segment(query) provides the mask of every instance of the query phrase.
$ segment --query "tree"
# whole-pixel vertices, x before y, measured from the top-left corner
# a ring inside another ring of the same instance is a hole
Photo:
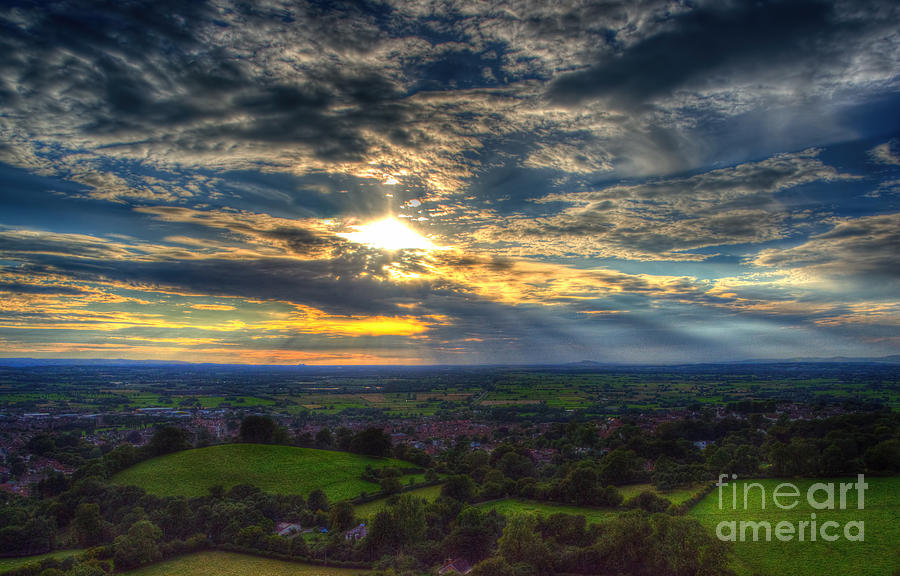
[[[60,494],[69,488],[69,483],[68,478],[60,472],[56,471],[50,471],[45,477],[38,482],[37,489],[38,493],[44,498],[49,498]]]
[[[473,567],[468,576],[517,576],[514,570],[502,557],[494,557],[483,561]]]
[[[396,477],[390,476],[389,477],[383,478],[380,483],[381,489],[384,494],[389,495],[395,494],[400,492],[402,488],[400,481]]]
[[[441,490],[441,495],[447,497],[453,498],[462,502],[465,502],[471,499],[474,493],[475,489],[474,483],[470,477],[466,475],[456,475],[448,478]]]
[[[884,441],[868,449],[865,454],[865,460],[867,467],[871,470],[882,472],[893,472],[900,471],[900,440],[893,439]]]
[[[315,489],[309,495],[307,501],[307,506],[309,510],[315,512],[320,510],[326,512],[329,508],[329,503],[326,494],[320,489]]]
[[[674,576],[703,574],[708,575],[720,575],[728,573],[727,562],[727,544],[715,538],[695,520],[690,518],[658,514],[650,518],[654,534],[648,544],[650,560],[654,565],[653,574],[670,574]]]
[[[595,504],[599,486],[598,476],[593,467],[589,465],[580,465],[568,473],[560,487],[564,501],[581,505]]]
[[[550,565],[550,558],[549,551],[536,530],[537,520],[533,515],[515,514],[507,518],[507,523],[498,542],[498,553],[511,565],[523,563],[533,567],[540,573],[546,573]]]
[[[350,450],[350,444],[355,434],[349,428],[341,426],[337,429],[335,435],[335,441],[337,446],[342,450]]]
[[[643,461],[634,451],[621,449],[616,449],[608,454],[601,460],[599,474],[601,483],[605,485],[612,484],[617,485],[636,481],[640,479],[643,467]]]
[[[628,508],[639,508],[648,512],[653,513],[665,512],[672,504],[668,499],[664,498],[653,492],[648,491],[644,491],[625,502],[624,506]]]
[[[334,437],[330,429],[326,427],[322,427],[318,432],[315,437],[315,443],[316,447],[321,448],[331,448],[334,444]]]
[[[86,548],[100,544],[103,540],[103,521],[100,512],[100,508],[98,504],[94,503],[81,503],[77,507],[73,524],[75,534],[80,546]]]
[[[647,516],[643,511],[633,511],[620,515],[604,525],[603,535],[599,540],[597,546],[599,557],[603,559],[603,565],[595,567],[598,573],[624,574],[641,574],[646,572],[639,569],[647,559],[647,543],[653,531]]]
[[[371,521],[366,542],[370,551],[375,557],[385,553],[395,555],[403,553],[423,540],[426,532],[425,500],[409,495],[404,495],[375,514]]]
[[[485,512],[475,507],[468,507],[460,511],[456,519],[456,525],[444,541],[444,549],[448,556],[462,556],[473,562],[487,557],[502,531],[502,518],[494,512]]]
[[[103,456],[103,462],[106,468],[107,472],[111,475],[128,467],[137,462],[139,458],[139,450],[130,444],[124,444],[117,447]]]
[[[183,498],[173,498],[168,504],[165,510],[165,514],[160,520],[160,525],[165,534],[169,539],[174,538],[185,538],[194,533],[193,526],[194,521],[188,501]]]
[[[107,576],[107,572],[98,565],[94,563],[76,563],[72,569],[66,572],[66,576]]]
[[[274,442],[278,430],[278,426],[271,418],[257,415],[252,415],[244,418],[241,422],[239,434],[241,441],[249,443],[260,443],[265,444]]]
[[[356,520],[353,505],[347,501],[341,501],[332,506],[329,511],[329,530],[342,532],[348,530],[356,525]]]
[[[394,505],[390,507],[395,525],[399,543],[401,547],[417,543],[423,539],[426,531],[425,500],[407,494],[399,497]]]
[[[173,426],[166,426],[157,430],[151,439],[146,448],[151,456],[157,456],[178,451],[185,450],[191,447],[189,433],[185,430],[179,427]]]
[[[133,524],[129,529],[127,534],[116,538],[113,545],[115,564],[117,569],[129,568],[151,563],[162,558],[159,546],[162,536],[162,531],[154,524],[147,520],[141,520]]]
[[[499,459],[497,464],[498,468],[507,476],[515,480],[534,475],[535,469],[533,461],[529,458],[515,452],[508,452]]]
[[[349,444],[349,451],[356,453],[382,457],[389,456],[391,451],[391,438],[382,429],[376,428],[369,428],[354,435]]]
[[[53,437],[47,434],[40,434],[35,436],[28,442],[27,447],[29,452],[40,455],[46,455],[55,450],[56,446]]]

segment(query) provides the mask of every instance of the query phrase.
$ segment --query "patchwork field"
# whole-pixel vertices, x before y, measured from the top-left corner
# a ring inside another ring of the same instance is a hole
[[[38,563],[43,560],[53,558],[60,559],[79,554],[84,551],[76,548],[69,550],[60,550],[40,555],[22,557],[8,558],[0,558],[0,574],[26,565]]]
[[[800,542],[797,535],[790,541],[779,541],[773,532],[771,541],[739,541],[734,543],[734,569],[741,576],[790,574],[794,576],[877,576],[891,575],[900,567],[900,549],[897,545],[900,540],[900,477],[882,478],[865,478],[870,487],[865,493],[864,510],[857,509],[856,491],[848,492],[846,510],[815,510],[806,501],[807,489],[815,482],[855,482],[856,478],[846,479],[806,479],[788,480],[797,486],[801,493],[798,506],[791,510],[783,510],[774,505],[771,494],[775,487],[787,480],[779,479],[748,480],[761,484],[766,490],[766,509],[762,510],[758,488],[748,491],[748,509],[743,511],[743,482],[738,482],[738,512],[732,509],[731,493],[728,486],[723,491],[723,509],[719,509],[718,490],[714,490],[693,508],[689,513],[714,533],[719,522],[735,520],[768,521],[774,527],[779,521],[786,521],[798,527],[798,521],[810,521],[810,514],[815,513],[818,530],[827,521],[837,522],[839,526],[825,534],[839,533],[839,539],[833,542],[824,541],[819,533],[815,542],[809,540],[808,527],[806,541]],[[864,521],[864,541],[857,542],[845,539],[844,526],[851,521]],[[815,499],[825,500],[825,493],[817,493]],[[839,490],[835,500],[839,502]],[[792,500],[781,500],[786,504]]]
[[[449,391],[451,392],[420,392],[398,393],[374,392],[354,393],[304,394],[285,398],[296,405],[294,411],[299,407],[309,410],[332,414],[348,409],[380,409],[393,416],[418,416],[433,415],[443,406],[448,404],[459,405],[465,403],[472,394],[471,392]]]
[[[547,516],[558,513],[584,516],[588,524],[601,523],[618,515],[620,511],[613,508],[600,508],[582,507],[514,498],[509,498],[482,503],[477,506],[495,510],[503,515],[522,513],[533,514],[539,516]]]
[[[545,403],[548,407],[575,410],[592,408],[601,412],[614,413],[625,409],[654,410],[687,406],[699,403],[707,404],[769,399],[799,402],[863,400],[880,402],[887,406],[900,407],[900,396],[895,374],[868,380],[846,381],[830,376],[822,377],[812,373],[786,378],[779,372],[776,377],[768,378],[763,374],[733,372],[693,374],[673,370],[648,373],[557,373],[526,371],[504,373],[494,380],[492,388],[481,400],[481,406],[528,405],[536,401]]]
[[[364,491],[372,493],[379,490],[379,485],[359,479],[367,464],[376,467],[397,466],[409,468],[409,464],[398,460],[373,458],[349,453],[288,446],[249,444],[227,444],[174,453],[142,462],[118,473],[111,479],[114,483],[140,486],[152,494],[160,496],[185,496],[190,497],[206,495],[212,486],[221,485],[227,489],[238,484],[252,484],[267,492],[306,495],[316,489],[322,489],[332,501],[356,497]]]
[[[315,372],[308,367],[298,370],[266,367],[242,370],[219,370],[182,366],[140,366],[100,367],[70,366],[0,367],[0,409],[13,412],[127,412],[149,407],[244,409],[265,406],[289,413],[312,411],[328,414],[357,410],[381,409],[393,416],[433,415],[443,409],[464,409],[470,405],[483,410],[529,414],[544,410],[584,410],[599,415],[611,415],[626,410],[652,410],[684,407],[697,404],[771,400],[804,403],[874,402],[900,409],[900,383],[891,367],[879,365],[854,366],[851,379],[837,363],[794,366],[788,374],[780,365],[682,367],[628,370],[578,369],[558,371],[490,368],[447,374],[406,374],[378,375],[349,372],[344,376]]]
[[[217,551],[207,551],[176,558],[124,573],[127,576],[293,576],[350,576],[372,573],[366,570],[340,568],[302,564],[240,554]]]

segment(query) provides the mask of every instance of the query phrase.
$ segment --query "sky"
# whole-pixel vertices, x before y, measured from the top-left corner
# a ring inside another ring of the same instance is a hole
[[[143,359],[227,363],[296,364],[671,363],[834,357],[878,357],[900,353],[900,4],[894,1],[453,1],[409,0],[318,2],[3,0],[0,11],[0,357]]]

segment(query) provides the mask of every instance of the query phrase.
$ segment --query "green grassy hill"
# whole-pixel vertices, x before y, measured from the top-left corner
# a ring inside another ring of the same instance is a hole
[[[366,570],[309,565],[240,554],[217,551],[208,551],[179,557],[124,573],[127,576],[294,576],[350,576],[372,573]]]
[[[856,478],[844,479],[774,479],[748,480],[765,486],[767,499],[765,510],[761,509],[758,488],[751,489],[746,514],[743,509],[743,481],[738,483],[738,513],[731,510],[731,493],[728,486],[723,491],[723,509],[719,509],[718,490],[714,490],[696,505],[689,513],[714,533],[719,522],[735,520],[769,521],[773,526],[783,520],[796,525],[801,520],[810,521],[810,513],[816,513],[817,527],[830,520],[840,523],[840,539],[833,542],[824,541],[819,537],[816,542],[792,540],[787,542],[779,541],[773,533],[771,541],[734,542],[735,570],[741,576],[754,574],[771,575],[790,574],[794,576],[888,576],[900,565],[900,549],[896,546],[900,540],[900,477],[883,478],[869,477],[865,480],[870,485],[865,494],[865,510],[856,510],[856,492],[849,493],[846,510],[814,510],[806,502],[806,492],[810,485],[817,482],[854,482]],[[782,482],[791,482],[798,487],[802,495],[797,506],[791,510],[782,510],[774,505],[771,496],[773,489]],[[857,542],[844,539],[843,526],[849,521],[865,521],[865,541]]]
[[[373,458],[349,453],[276,445],[244,444],[228,444],[179,452],[147,460],[120,472],[111,479],[115,484],[136,485],[157,496],[205,496],[213,485],[221,485],[227,489],[238,484],[252,484],[267,492],[306,495],[316,489],[322,489],[332,501],[356,497],[362,492],[378,492],[378,484],[362,481],[360,477],[367,464],[376,467],[397,466],[408,467],[412,465],[398,460]]]

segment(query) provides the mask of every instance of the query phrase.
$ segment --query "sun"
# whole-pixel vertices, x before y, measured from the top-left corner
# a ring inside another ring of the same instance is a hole
[[[400,221],[392,217],[388,217],[381,220],[358,226],[353,226],[354,232],[340,233],[337,234],[353,242],[384,250],[393,251],[405,249],[432,250],[437,248],[429,239],[416,232]]]

